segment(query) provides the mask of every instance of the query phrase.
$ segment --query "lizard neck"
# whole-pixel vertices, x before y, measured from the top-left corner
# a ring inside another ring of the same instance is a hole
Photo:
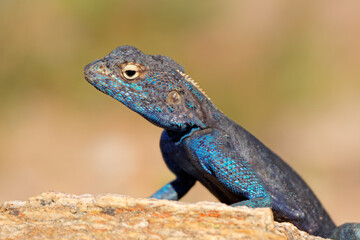
[[[204,118],[204,123],[206,127],[204,128],[215,128],[220,124],[223,122],[228,120],[227,116],[225,115],[217,108],[215,106],[210,100],[211,99],[206,98],[204,102],[201,106]]]
[[[207,97],[201,105],[201,110],[203,114],[202,124],[200,125],[189,126],[183,130],[179,131],[178,131],[167,129],[166,130],[169,136],[176,145],[181,144],[183,140],[191,136],[194,132],[202,130],[209,128],[217,128],[221,123],[222,122],[229,120],[228,119],[220,110],[219,111]]]

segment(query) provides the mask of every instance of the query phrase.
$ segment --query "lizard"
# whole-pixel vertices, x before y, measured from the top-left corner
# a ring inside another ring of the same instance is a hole
[[[301,177],[286,163],[249,132],[229,118],[218,109],[214,105],[210,99],[194,80],[187,75],[183,67],[169,57],[162,55],[147,55],[132,46],[120,46],[101,59],[94,61],[86,66],[84,70],[85,79],[97,89],[117,100],[155,125],[164,129],[160,141],[160,147],[164,161],[169,169],[177,177],[149,197],[158,199],[179,200],[192,188],[197,181],[203,185],[220,201],[233,207],[244,206],[255,208],[269,207],[273,211],[274,219],[280,222],[290,222],[300,229],[313,235],[345,240],[360,239],[360,223],[348,223],[337,227],[314,193]]]

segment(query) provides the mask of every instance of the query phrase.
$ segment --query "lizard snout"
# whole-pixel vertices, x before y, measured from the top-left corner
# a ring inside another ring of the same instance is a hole
[[[105,76],[111,73],[111,71],[105,66],[105,62],[101,60],[97,60],[85,66],[84,70],[84,74],[85,78],[89,83],[93,83],[97,78],[101,76]]]

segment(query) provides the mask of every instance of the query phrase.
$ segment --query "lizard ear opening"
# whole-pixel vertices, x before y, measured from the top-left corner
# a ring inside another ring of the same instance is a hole
[[[167,102],[171,104],[177,105],[181,103],[181,94],[180,96],[179,92],[175,91],[171,91],[167,96]]]

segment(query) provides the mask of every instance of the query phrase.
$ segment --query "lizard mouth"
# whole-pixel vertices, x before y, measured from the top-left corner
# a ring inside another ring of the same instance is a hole
[[[91,77],[94,76],[95,72],[94,71],[94,67],[93,67],[95,62],[93,62],[85,66],[84,71],[84,76],[86,80],[87,81],[92,84],[93,83],[95,78]]]

